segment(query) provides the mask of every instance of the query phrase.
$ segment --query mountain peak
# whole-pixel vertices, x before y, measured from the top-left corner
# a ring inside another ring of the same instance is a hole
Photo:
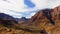
[[[41,10],[38,12],[33,16],[32,17],[29,24],[32,25],[37,25],[35,26],[40,25],[42,24],[40,23],[50,23],[54,25],[58,22],[59,24],[60,20],[60,6],[57,7],[53,9],[47,9],[49,8]]]

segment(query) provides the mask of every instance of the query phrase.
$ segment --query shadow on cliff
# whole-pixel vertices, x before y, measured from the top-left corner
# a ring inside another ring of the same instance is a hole
[[[48,20],[49,18],[50,24],[51,22],[54,26],[55,24],[55,22],[53,20],[51,15],[52,9],[44,9],[46,10],[42,10],[44,15],[45,15]]]

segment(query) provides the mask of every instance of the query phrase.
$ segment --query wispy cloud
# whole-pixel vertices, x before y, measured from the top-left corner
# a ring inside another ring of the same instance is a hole
[[[0,13],[4,13],[14,16],[12,17],[17,17],[18,18],[23,16],[28,17],[30,17],[35,14],[37,10],[40,10],[46,8],[53,8],[60,5],[60,0],[29,0],[28,4],[24,4],[24,1],[28,1],[26,0],[0,0]],[[29,2],[30,2],[30,3],[29,4]],[[31,2],[32,2],[32,3],[31,4]],[[33,5],[34,5],[34,6],[33,7]]]

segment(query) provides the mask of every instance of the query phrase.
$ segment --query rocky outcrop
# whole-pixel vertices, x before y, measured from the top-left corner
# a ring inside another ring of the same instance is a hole
[[[60,27],[60,6],[57,6],[59,7],[54,8],[51,14],[53,21],[54,19],[55,25]]]
[[[55,28],[59,28],[60,26],[60,6],[57,7],[53,9],[47,9],[49,8],[41,10],[38,12],[33,16],[32,17],[28,25],[31,26],[36,26],[37,28],[37,26],[41,28],[43,31],[45,29],[46,32],[51,34],[52,33],[52,29],[54,31],[53,29]],[[57,34],[57,33],[56,32],[56,34]]]
[[[54,20],[53,22],[51,14],[52,10],[53,9],[43,9],[45,10],[41,10],[33,16],[32,17],[30,23],[32,25],[36,25],[36,27],[39,23],[41,23],[39,24],[44,23],[45,20],[46,23],[49,22],[53,24],[54,24]]]
[[[49,8],[41,10],[38,12],[33,16],[32,17],[29,24],[33,25],[37,25],[36,26],[40,23],[40,24],[46,22],[46,23],[50,23],[54,25],[58,22],[59,24],[60,22],[60,6],[57,7],[53,9],[47,9]]]

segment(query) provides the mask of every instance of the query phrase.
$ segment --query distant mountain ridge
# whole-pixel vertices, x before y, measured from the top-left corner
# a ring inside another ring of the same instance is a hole
[[[17,22],[18,20],[19,25],[21,23],[26,23],[24,24],[29,23],[27,22],[31,19],[30,18],[22,17],[20,18],[15,18]]]
[[[0,13],[0,20],[13,20],[15,19],[11,16],[3,13]]]
[[[8,20],[17,21],[17,23],[26,23],[29,19],[30,21],[30,19],[23,17],[19,18],[15,18],[7,14],[1,13],[0,14],[0,20]]]

